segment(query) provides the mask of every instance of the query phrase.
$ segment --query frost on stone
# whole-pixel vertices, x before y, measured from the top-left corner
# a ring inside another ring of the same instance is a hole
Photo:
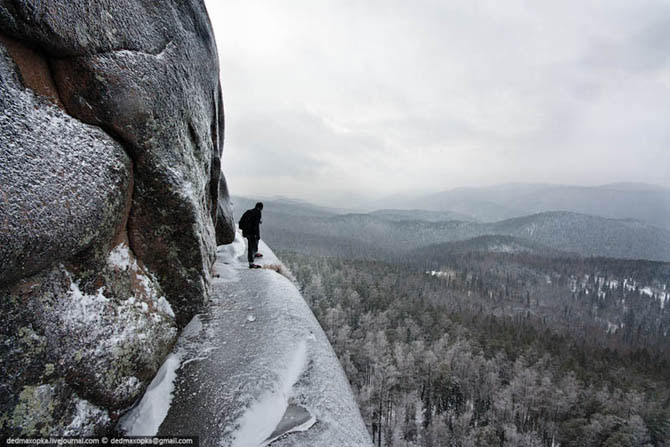
[[[58,261],[69,258],[97,242],[111,239],[119,224],[125,208],[130,176],[130,160],[121,145],[100,129],[72,118],[62,110],[24,86],[19,79],[14,62],[0,44],[0,156],[0,182],[6,199],[0,207],[0,221],[3,225],[2,240],[0,244],[0,282],[11,282],[46,269]]]
[[[123,271],[127,270],[131,264],[129,249],[128,245],[125,243],[120,243],[109,253],[107,261],[109,266],[114,268],[115,267]]]
[[[69,292],[66,298],[68,304],[64,308],[64,312],[62,316],[68,326],[73,327],[84,325],[98,324],[105,307],[109,303],[109,299],[104,296],[104,287],[99,288],[96,294],[90,295],[83,293],[79,288],[79,284],[73,281],[70,286]]]
[[[110,420],[106,411],[98,407],[83,399],[76,398],[76,407],[74,419],[64,430],[62,436],[93,436],[95,427],[108,425]]]
[[[136,303],[139,308],[145,313],[149,311],[149,304],[154,309],[172,318],[176,318],[174,312],[171,306],[165,297],[161,292],[158,285],[158,281],[155,275],[148,271],[146,267],[140,265],[132,254],[126,242],[122,242],[112,249],[107,258],[107,263],[110,268],[120,272],[129,272],[135,279],[135,292],[139,294],[143,300]],[[131,303],[135,303],[135,297],[130,297]]]
[[[134,399],[143,388],[143,382],[136,376],[143,371],[158,370],[159,363],[176,336],[176,327],[168,305],[155,297],[155,304],[132,296],[123,301],[108,294],[104,286],[90,293],[85,292],[72,273],[64,271],[71,283],[68,292],[54,303],[54,314],[58,320],[53,329],[63,344],[62,356],[66,358],[66,364],[76,368],[75,373],[80,376],[88,377],[87,382],[91,383],[89,392],[105,400],[110,400],[116,405],[122,405]]]

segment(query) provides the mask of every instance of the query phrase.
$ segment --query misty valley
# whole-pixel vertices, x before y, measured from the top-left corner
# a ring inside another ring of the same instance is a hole
[[[263,236],[293,273],[301,291],[325,331],[349,379],[367,428],[378,446],[663,446],[670,442],[670,263],[670,231],[638,221],[612,219],[570,212],[547,212],[494,222],[458,219],[458,213],[394,210],[355,213],[314,206],[304,202],[280,199],[266,201]],[[245,208],[248,199],[233,197],[235,207]]]

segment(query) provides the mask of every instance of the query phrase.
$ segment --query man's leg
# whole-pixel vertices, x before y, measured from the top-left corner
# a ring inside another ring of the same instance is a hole
[[[258,241],[259,241],[258,237],[254,236],[253,238],[252,236],[253,242],[253,248],[252,257],[255,258],[258,251]]]
[[[248,249],[248,261],[250,265],[254,263],[254,257],[256,249],[255,247],[254,249],[254,243],[258,244],[257,243],[255,236],[248,236],[250,237],[246,237],[247,241]]]

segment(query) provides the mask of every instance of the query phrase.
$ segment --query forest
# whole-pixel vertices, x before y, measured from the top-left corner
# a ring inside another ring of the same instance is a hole
[[[665,305],[670,277],[669,263],[598,258],[542,256],[529,252],[511,253],[458,250],[445,251],[431,250],[428,256],[371,260],[329,255],[324,247],[315,255],[306,244],[302,253],[286,250],[278,233],[271,242],[295,277],[304,296],[323,327],[347,374],[375,446],[670,446],[670,310]],[[333,246],[332,254],[342,253],[342,246]]]

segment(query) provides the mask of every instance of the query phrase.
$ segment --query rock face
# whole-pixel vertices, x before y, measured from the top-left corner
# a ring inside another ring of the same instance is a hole
[[[234,230],[225,181],[220,169],[223,140],[223,115],[216,46],[202,0],[118,0],[26,1],[0,0],[0,163],[0,309],[3,320],[0,335],[0,434],[93,434],[110,429],[116,417],[141,394],[176,339],[177,332],[206,300],[217,243],[232,242]]]
[[[232,243],[235,238],[235,223],[233,217],[233,211],[225,178],[222,175],[219,185],[219,200],[217,208],[216,235],[217,245],[223,245]]]
[[[216,47],[203,1],[108,0],[92,2],[81,0],[67,2],[47,1],[17,3],[6,0],[0,3],[0,23],[6,32],[43,50],[47,55],[60,98],[70,114],[82,121],[100,126],[120,141],[133,160],[135,184],[129,226],[129,236],[132,249],[159,277],[171,303],[176,306],[179,323],[187,323],[199,302],[193,298],[205,295],[215,251],[214,225],[219,187],[223,116]]]
[[[123,216],[131,191],[131,162],[121,146],[98,128],[84,124],[69,116],[60,109],[22,86],[16,73],[14,64],[5,51],[0,47],[0,130],[0,151],[2,159],[0,166],[0,192],[2,203],[0,210],[0,284],[35,273],[51,264],[54,259],[67,259],[87,248],[96,240],[110,241],[123,223]]]

